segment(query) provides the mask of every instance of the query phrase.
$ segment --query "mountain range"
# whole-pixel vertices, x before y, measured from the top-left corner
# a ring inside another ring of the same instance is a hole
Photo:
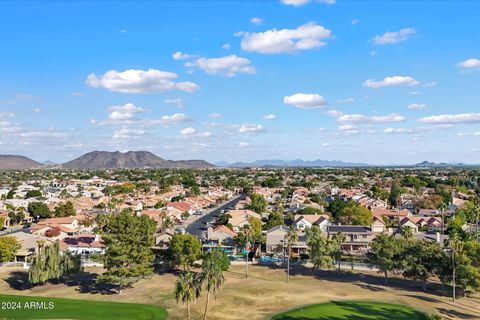
[[[203,160],[182,160],[176,161],[163,159],[148,151],[131,151],[123,153],[118,151],[114,152],[100,151],[92,151],[68,162],[58,165],[58,167],[73,169],[107,169],[130,168],[203,168],[214,167],[213,165]],[[21,169],[38,168],[47,165],[51,167],[53,163],[40,163],[23,156],[9,155],[0,155],[0,169]]]
[[[241,168],[248,167],[361,167],[372,166],[364,163],[353,163],[334,160],[333,161],[323,160],[318,159],[309,161],[298,159],[296,160],[291,160],[287,161],[283,160],[257,160],[253,162],[245,163],[247,162],[234,162],[236,163],[220,162],[214,164],[221,167]]]
[[[239,162],[229,163],[224,161],[218,162],[213,165],[203,160],[180,160],[176,161],[164,159],[148,151],[111,152],[103,151],[92,151],[66,163],[58,164],[48,161],[41,163],[24,156],[16,155],[0,155],[0,169],[15,169],[19,170],[23,169],[47,167],[51,168],[53,167],[75,169],[108,169],[131,168],[208,168],[217,166],[220,167],[239,168],[256,167],[362,167],[392,167],[396,165],[386,165],[382,166],[363,163],[347,162],[335,160],[303,160],[299,159],[295,160],[258,160],[251,162]],[[473,166],[462,163],[439,163],[425,161],[411,165],[397,165],[400,167],[458,167]]]
[[[0,169],[15,169],[19,170],[33,168],[42,166],[42,164],[24,156],[14,155],[0,155]]]
[[[445,162],[438,163],[426,161],[410,165],[377,165],[364,163],[346,162],[335,160],[330,161],[328,160],[302,160],[298,159],[296,160],[291,160],[287,161],[283,160],[258,160],[251,162],[238,162],[230,163],[225,161],[217,162],[214,164],[219,167],[241,168],[254,167],[339,167],[337,168],[346,167],[411,167],[457,167],[476,166],[462,163],[443,163]]]

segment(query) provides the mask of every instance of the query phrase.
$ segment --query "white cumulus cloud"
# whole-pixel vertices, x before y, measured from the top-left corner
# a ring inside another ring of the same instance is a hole
[[[192,135],[196,133],[196,129],[192,127],[187,127],[183,129],[179,132],[183,135]]]
[[[414,86],[420,83],[417,80],[410,76],[387,76],[389,77],[385,77],[383,80],[377,81],[376,81],[372,79],[366,80],[363,84],[363,86],[373,88],[377,88],[391,86]]]
[[[239,73],[255,74],[256,70],[254,66],[252,66],[250,60],[245,58],[239,57],[233,54],[224,57],[216,58],[200,58],[192,62],[188,62],[184,65],[187,67],[197,67],[202,70],[208,74],[213,75],[223,75],[229,77],[234,76]]]
[[[192,92],[200,88],[198,85],[192,82],[175,82],[178,76],[176,73],[157,70],[156,69],[140,70],[129,69],[122,72],[111,70],[98,77],[93,73],[89,74],[86,81],[87,85],[94,88],[103,88],[112,92],[131,93],[145,93],[164,92],[172,90],[178,90],[188,92]]]
[[[183,53],[179,51],[176,52],[172,54],[172,58],[175,60],[185,60],[191,57],[190,56],[190,55]]]
[[[469,69],[480,69],[480,59],[472,58],[465,60],[458,63],[457,64],[458,67]]]
[[[267,114],[261,117],[265,120],[273,120],[277,119],[277,116],[274,114]]]
[[[266,131],[265,130],[265,129],[262,125],[256,124],[251,124],[247,123],[242,125],[238,128],[239,133],[254,134]]]
[[[297,93],[290,96],[285,96],[283,100],[285,104],[289,105],[293,105],[300,108],[311,109],[317,108],[321,108],[327,105],[327,102],[324,97],[318,94]]]
[[[382,35],[378,35],[371,39],[371,42],[378,45],[394,44],[400,42],[407,40],[410,36],[416,33],[416,30],[413,28],[403,28],[396,32],[386,32]]]
[[[140,107],[135,106],[133,103],[128,103],[121,106],[113,106],[108,108],[109,115],[108,118],[113,121],[115,121],[130,120],[135,118],[136,114],[140,113],[145,112],[145,109]]]
[[[135,138],[144,135],[146,132],[142,129],[141,129],[121,128],[114,131],[113,139],[126,139]]]
[[[188,121],[188,119],[186,115],[182,113],[178,113],[171,115],[172,116],[166,115],[161,117],[161,122],[165,125],[167,126],[171,124],[183,122]]]
[[[444,124],[465,123],[480,123],[480,113],[462,113],[464,114],[459,114],[447,115],[449,114],[424,117],[417,120],[423,123]]]
[[[267,54],[291,53],[300,50],[307,50],[320,47],[326,44],[323,40],[327,39],[331,37],[331,31],[322,26],[317,24],[314,22],[310,22],[295,29],[273,29],[262,32],[253,32],[255,33],[243,32],[237,35],[243,35],[241,43],[241,48],[246,51]]]
[[[385,133],[390,134],[412,134],[416,132],[414,129],[406,128],[393,128],[389,127],[384,130]]]

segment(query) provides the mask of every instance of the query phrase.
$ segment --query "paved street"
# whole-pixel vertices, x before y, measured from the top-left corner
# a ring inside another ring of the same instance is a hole
[[[188,225],[185,229],[186,232],[195,235],[201,239],[204,232],[206,232],[207,222],[214,222],[219,215],[221,214],[221,210],[225,210],[228,206],[233,206],[241,200],[246,198],[246,194],[240,194],[239,196],[232,199],[219,207],[214,209],[207,214],[194,221]]]

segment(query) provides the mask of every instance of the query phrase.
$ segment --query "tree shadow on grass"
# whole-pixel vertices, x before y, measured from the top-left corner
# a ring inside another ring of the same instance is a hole
[[[83,272],[78,274],[68,276],[63,279],[63,283],[68,286],[75,286],[79,287],[76,289],[79,293],[100,294],[105,295],[114,294],[118,294],[118,286],[116,285],[105,283],[101,283],[97,282],[97,278],[98,274],[89,272]]]
[[[389,320],[393,319],[398,320],[426,320],[427,316],[420,312],[413,310],[405,310],[394,308],[384,307],[376,305],[371,306],[366,303],[362,303],[343,301],[339,302],[335,301],[331,303],[336,305],[343,313],[348,312],[349,314],[344,315],[326,314],[328,315],[317,314],[313,315],[311,310],[305,309],[305,316],[301,311],[299,315],[280,315],[273,318],[276,320],[298,320],[302,319],[331,320],[364,320],[366,315],[368,315],[369,319],[384,320]],[[322,312],[320,309],[318,313]]]
[[[450,309],[442,308],[437,308],[438,312],[443,315],[445,316],[452,317],[460,319],[478,319],[478,316],[476,316],[464,313]]]
[[[3,280],[13,289],[21,291],[30,289],[34,287],[34,285],[31,285],[28,281],[28,273],[23,271],[12,271],[7,279]]]
[[[314,270],[303,265],[295,265],[291,268],[290,275],[293,277],[297,275],[309,276],[313,276],[320,280],[326,280],[334,282],[341,282],[350,283],[372,291],[382,291],[386,287],[393,289],[403,290],[424,292],[435,295],[442,296],[442,289],[440,283],[429,282],[427,286],[427,291],[423,291],[421,284],[419,282],[407,279],[390,276],[386,285],[383,276],[364,272],[363,271],[331,270]],[[274,266],[266,265],[270,268],[279,268],[278,266]]]
[[[59,280],[53,280],[46,283],[47,284],[63,284],[67,286],[78,286],[77,291],[81,293],[104,294],[113,294],[117,293],[115,285],[104,284],[96,282],[97,273],[83,272],[78,274],[65,276]],[[37,286],[41,286],[46,284],[31,285],[28,281],[28,272],[22,271],[13,271],[5,281],[13,289],[21,291],[31,289]]]

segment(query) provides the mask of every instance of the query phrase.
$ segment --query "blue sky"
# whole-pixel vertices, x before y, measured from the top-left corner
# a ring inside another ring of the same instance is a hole
[[[422,160],[477,163],[480,152],[480,43],[477,13],[480,9],[479,2],[347,1],[214,1],[66,3],[56,2],[0,2],[0,153],[26,155],[38,160],[66,161],[91,150],[147,150],[169,159],[204,159],[210,161],[247,161],[259,159],[332,159],[380,164],[416,163]]]

